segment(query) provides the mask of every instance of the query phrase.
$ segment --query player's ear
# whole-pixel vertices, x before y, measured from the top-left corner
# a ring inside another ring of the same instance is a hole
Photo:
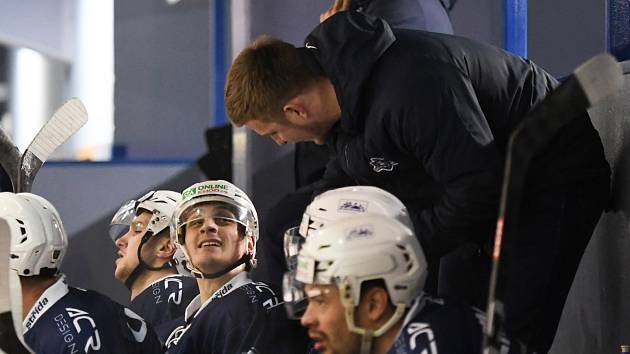
[[[170,258],[175,254],[176,248],[175,244],[169,239],[171,238],[163,238],[159,240],[159,242],[157,250],[157,256],[161,258]]]
[[[381,287],[373,287],[368,290],[368,294],[366,294],[365,299],[367,302],[367,318],[372,322],[377,322],[383,320],[387,320],[388,309],[389,305],[389,297],[386,290]]]
[[[308,111],[305,102],[305,98],[301,95],[297,95],[289,100],[283,107],[283,111],[286,119],[292,123],[297,123],[306,119],[308,115]]]
[[[247,248],[248,252],[250,255],[254,254],[255,246],[255,245],[254,241],[253,236],[249,236],[248,238],[247,236]]]

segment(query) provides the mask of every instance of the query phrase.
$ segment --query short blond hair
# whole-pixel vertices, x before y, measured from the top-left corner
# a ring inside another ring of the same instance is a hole
[[[237,126],[242,126],[250,120],[255,119],[266,121],[278,121],[284,119],[283,108],[287,101],[307,88],[316,81],[317,75],[305,65],[297,48],[290,44],[268,36],[261,36],[245,49],[236,57],[229,70],[227,77],[224,95],[227,115],[232,123]]]

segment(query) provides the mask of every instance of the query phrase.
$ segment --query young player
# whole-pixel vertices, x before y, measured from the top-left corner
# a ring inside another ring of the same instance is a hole
[[[301,319],[301,323],[308,328],[311,339],[315,341],[315,349],[321,353],[352,354],[395,354],[480,353],[484,317],[483,313],[472,308],[428,297],[422,291],[427,275],[427,264],[419,242],[410,228],[390,217],[376,214],[365,214],[332,222],[324,228],[309,235],[299,253],[297,272],[290,273],[293,282],[285,283],[285,301],[308,299],[308,305]],[[509,349],[509,342],[504,340],[504,353]]]
[[[181,198],[179,193],[166,190],[159,190],[149,192],[138,200],[125,203],[111,220],[110,234],[118,249],[118,258],[116,262],[115,277],[131,290],[130,308],[141,316],[154,327],[162,339],[162,334],[168,335],[172,329],[169,323],[173,320],[184,315],[185,308],[199,292],[194,277],[178,274],[178,269],[185,273],[184,264],[173,260],[177,252],[175,244],[171,242],[169,226],[176,204]]]
[[[68,240],[59,215],[53,205],[43,198],[29,193],[0,193],[0,217],[6,220],[11,230],[11,251],[10,268],[18,273],[22,289],[23,325],[25,342],[35,353],[42,354],[104,352],[109,353],[155,353],[160,351],[160,344],[152,328],[139,316],[129,309],[96,292],[68,286],[59,271],[68,244]]]
[[[198,282],[200,293],[187,307],[183,324],[173,331],[166,343],[169,353],[197,353],[210,351],[216,354],[255,353],[282,353],[293,354],[306,352],[306,336],[299,332],[300,328],[286,319],[280,298],[272,288],[264,283],[253,282],[247,274],[256,264],[256,244],[258,240],[259,229],[257,211],[247,195],[229,182],[219,180],[198,183],[183,191],[182,200],[175,211],[173,225],[175,230],[171,233],[173,240],[183,251]]]

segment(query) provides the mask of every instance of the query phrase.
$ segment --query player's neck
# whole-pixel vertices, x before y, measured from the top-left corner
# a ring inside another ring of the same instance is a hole
[[[28,316],[29,312],[33,306],[44,292],[59,279],[56,277],[20,277],[22,292],[22,314],[23,319]]]
[[[240,273],[244,271],[243,265],[225,274],[220,277],[212,279],[197,279],[200,294],[201,304],[205,303],[214,293],[236,276]]]
[[[176,270],[169,268],[156,271],[145,271],[136,279],[131,288],[131,300],[132,300],[145,290],[149,286],[156,281],[167,276],[177,274]]]

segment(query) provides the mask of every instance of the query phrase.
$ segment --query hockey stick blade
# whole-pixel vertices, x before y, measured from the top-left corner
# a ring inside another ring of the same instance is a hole
[[[497,284],[503,238],[516,236],[516,229],[525,174],[530,160],[553,136],[574,119],[605,98],[613,94],[620,88],[623,78],[621,65],[609,54],[599,54],[577,68],[568,79],[552,92],[528,114],[510,136],[504,170],[504,175],[492,257],[492,268],[487,301],[487,312],[482,349],[483,354],[493,353],[498,351],[496,314],[498,308],[503,308],[496,298]]]
[[[79,99],[73,98],[67,102],[57,110],[53,116],[41,129],[25,151],[20,162],[18,184],[18,188],[16,192],[30,192],[34,178],[43,164],[56,149],[65,142],[84,125],[87,121],[88,116],[85,108]]]
[[[9,268],[10,243],[11,239],[9,225],[5,219],[0,218],[0,353],[6,353],[10,354],[19,353],[29,353],[29,350],[23,345],[21,312],[21,290],[18,299],[14,299],[16,293],[14,285],[19,284],[19,280],[17,274]],[[17,307],[19,306],[19,313],[13,313],[12,309]],[[19,301],[19,304],[15,303]]]
[[[0,163],[2,167],[9,177],[14,191],[16,191],[18,186],[18,177],[19,165],[21,157],[21,153],[10,137],[3,131],[5,130],[0,129]]]

